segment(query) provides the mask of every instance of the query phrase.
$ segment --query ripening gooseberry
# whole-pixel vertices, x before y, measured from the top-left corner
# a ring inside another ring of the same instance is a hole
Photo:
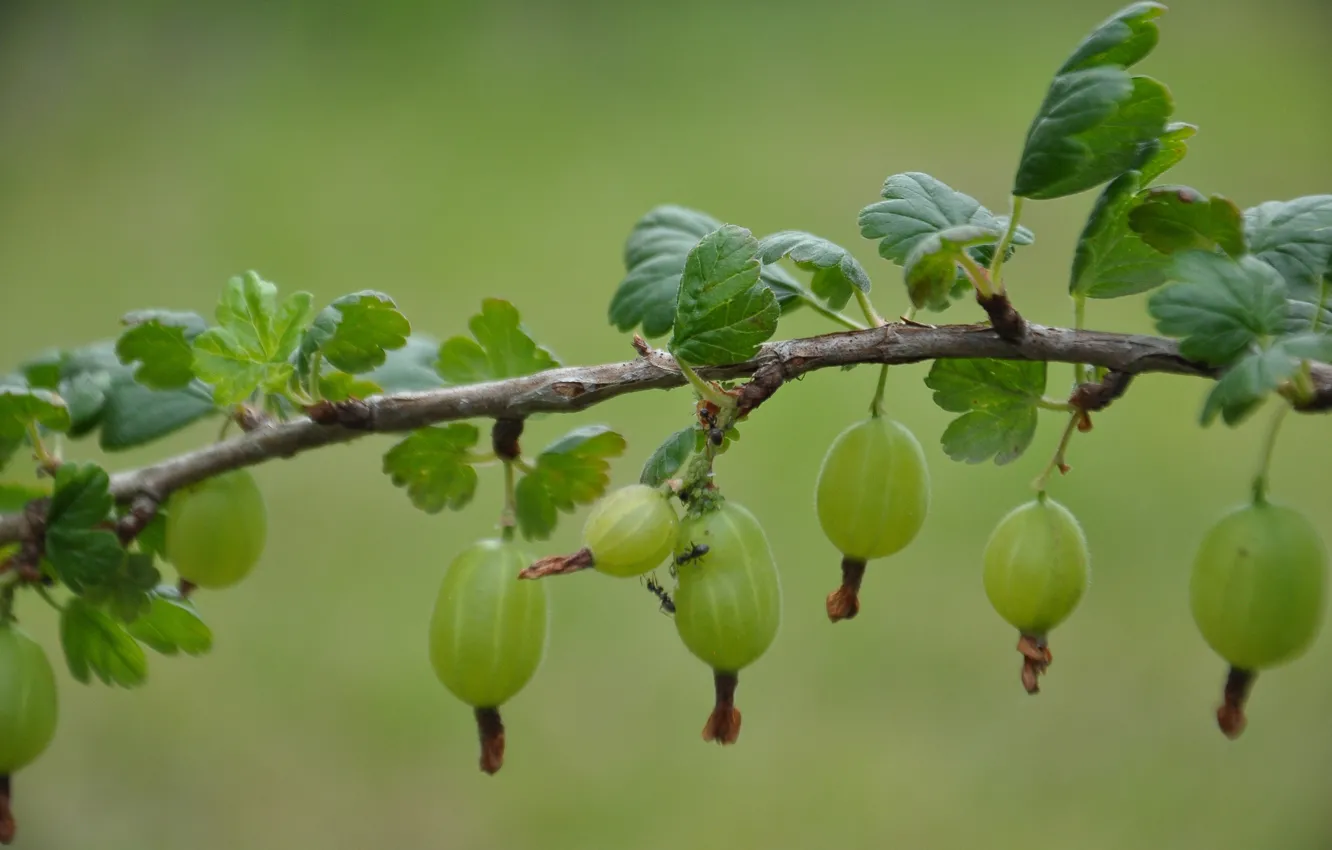
[[[28,765],[43,753],[53,739],[57,723],[57,694],[53,670],[42,647],[11,621],[0,624],[0,774],[7,776]]]
[[[879,416],[852,425],[836,437],[824,458],[817,481],[815,500],[818,519],[827,538],[843,553],[841,586],[826,598],[827,615],[833,622],[854,617],[859,611],[858,592],[867,560],[890,556],[906,547],[917,535],[928,513],[930,481],[923,451],[913,434],[902,424]]]
[[[1228,736],[1236,737],[1244,727],[1243,705],[1255,673],[1296,659],[1308,649],[1320,628],[1323,615],[1328,553],[1317,531],[1303,515],[1293,509],[1261,500],[1226,513],[1205,535],[1193,562],[1190,590],[1192,615],[1207,644],[1232,666],[1224,703],[1218,710],[1218,723]]]
[[[482,745],[481,769],[493,774],[503,765],[504,731],[498,708],[519,692],[534,675],[542,660],[547,637],[547,590],[542,582],[518,581],[518,576],[531,559],[513,543],[489,538],[466,548],[451,562],[440,585],[429,627],[429,656],[436,675],[451,693],[474,708]]]
[[[703,739],[729,745],[738,738],[741,717],[733,702],[739,672],[759,659],[773,643],[780,625],[781,589],[773,554],[765,532],[751,512],[732,501],[724,501],[700,515],[687,516],[681,525],[675,551],[681,556],[696,553],[705,545],[708,550],[678,564],[674,619],[680,637],[690,652],[713,668],[717,703],[703,731]]]
[[[218,475],[174,492],[168,500],[165,539],[166,557],[175,567],[181,578],[199,587],[217,589],[233,586],[246,577],[258,562],[266,543],[267,517],[263,496],[250,472],[244,468]]]
[[[679,522],[668,493],[643,484],[633,484],[614,491],[598,502],[589,514],[583,528],[584,543],[590,551],[593,567],[599,571],[616,577],[629,577],[641,575],[660,565],[670,554],[675,544]]]
[[[1071,614],[1083,596],[1089,580],[1089,554],[1086,539],[1079,523],[1069,510],[1043,493],[1035,499],[1014,509],[1001,520],[991,534],[984,551],[984,587],[994,609],[1021,633],[1018,650],[1024,655],[1023,682],[1029,693],[1038,693],[1037,677],[1052,661],[1047,641],[1048,633]]]

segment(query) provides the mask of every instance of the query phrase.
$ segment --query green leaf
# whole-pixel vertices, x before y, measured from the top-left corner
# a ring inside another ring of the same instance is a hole
[[[934,390],[934,402],[944,410],[963,414],[949,424],[942,437],[943,449],[953,460],[979,464],[992,457],[997,465],[1006,464],[1018,458],[1029,446],[1036,430],[1038,406],[1045,389],[1047,364],[1043,362],[1011,361],[987,359],[957,359],[953,360],[936,360],[925,380],[926,385]]]
[[[1158,145],[1155,151],[1138,169],[1141,175],[1141,185],[1145,186],[1150,184],[1185,158],[1188,151],[1188,142],[1197,132],[1197,126],[1181,122],[1167,124],[1164,133],[1157,139]]]
[[[14,513],[22,511],[30,501],[50,496],[50,491],[38,485],[16,482],[0,482],[0,513]]]
[[[327,401],[336,402],[344,401],[351,398],[363,399],[382,393],[382,388],[373,382],[344,372],[321,372],[320,379],[320,387],[321,397]]]
[[[780,308],[771,290],[759,282],[758,243],[748,230],[732,225],[726,225],[706,236],[690,251],[683,274],[670,349],[675,356],[692,365],[703,366],[743,361],[754,356],[760,345],[773,335],[780,315]]]
[[[1163,186],[1148,189],[1142,193],[1129,216],[1129,225],[1148,245],[1167,255],[1186,250],[1221,251],[1237,258],[1247,252],[1240,210],[1233,202],[1219,195],[1207,197],[1186,186]]]
[[[1225,256],[1208,252],[1189,251],[1175,255],[1171,278],[1180,281],[1153,294],[1148,303],[1149,311],[1161,333],[1181,338],[1180,351],[1187,358],[1224,365],[1252,348],[1262,338],[1280,335],[1284,328],[1288,311],[1284,282],[1272,267],[1250,257],[1233,260]]]
[[[126,555],[115,534],[101,526],[110,520],[115,502],[109,492],[109,479],[105,470],[93,463],[64,463],[57,471],[53,496],[48,510],[45,554],[61,580],[75,593],[83,593],[85,589],[105,583],[122,568]]]
[[[1267,396],[1298,371],[1303,360],[1332,361],[1332,335],[1306,333],[1278,339],[1267,349],[1246,355],[1233,365],[1213,387],[1207,398],[1201,417],[1203,426],[1211,424],[1219,414],[1226,424],[1233,427],[1245,420]]]
[[[645,463],[640,476],[640,483],[655,487],[659,486],[676,474],[695,450],[697,429],[693,427],[688,427],[672,434],[655,450]]]
[[[129,635],[161,654],[171,656],[183,652],[188,655],[198,656],[211,651],[213,639],[211,630],[199,615],[193,604],[170,585],[163,585],[156,588],[150,595],[151,600],[148,611],[128,626]]]
[[[1160,37],[1156,20],[1166,9],[1159,3],[1136,3],[1116,13],[1088,36],[1058,70],[1029,129],[1012,191],[1014,195],[1036,199],[1050,199],[1082,192],[1153,161],[1164,146],[1158,139],[1166,132],[1166,122],[1174,107],[1168,90],[1153,78],[1130,75],[1126,69],[1148,56]]]
[[[704,213],[676,205],[662,205],[651,210],[636,223],[625,245],[624,262],[626,273],[611,301],[608,312],[609,322],[619,330],[626,332],[641,324],[644,337],[651,338],[661,337],[672,330],[681,278],[689,253],[703,237],[721,227],[721,223]],[[779,266],[767,266],[761,271],[760,280],[773,291],[785,313],[802,304],[805,292],[798,282]]]
[[[143,684],[147,674],[146,659],[142,649],[125,628],[107,614],[77,597],[70,599],[61,615],[60,628],[61,641],[71,675],[80,682],[88,685],[95,674],[104,684],[129,688]]]
[[[469,461],[469,454],[479,441],[479,432],[476,426],[468,423],[452,423],[445,426],[435,426],[418,429],[389,450],[384,456],[383,469],[395,486],[406,488],[410,499],[416,507],[430,514],[438,513],[445,508],[459,511],[473,499],[477,483],[477,474]]]
[[[1276,270],[1291,288],[1292,295],[1305,296],[1320,289],[1321,281],[1332,269],[1332,194],[1297,198],[1289,201],[1272,201],[1244,211],[1244,225],[1250,252]]]
[[[129,314],[122,320],[128,327],[116,343],[116,354],[122,364],[129,366],[140,363],[133,377],[142,384],[154,389],[166,390],[184,388],[194,379],[191,341],[206,328],[204,320],[197,313],[145,310]]]
[[[609,482],[609,458],[621,455],[626,447],[624,437],[602,426],[587,426],[573,431],[549,446],[539,455],[532,471],[520,479],[516,487],[516,518],[521,531],[528,540],[547,540],[556,526],[559,510],[569,514],[579,505],[591,504],[604,495]]]
[[[1127,69],[1143,59],[1158,45],[1159,29],[1154,20],[1166,12],[1166,6],[1153,2],[1138,2],[1122,9],[1100,24],[1078,47],[1056,73],[1063,74],[1106,65],[1116,65]]]
[[[70,413],[64,399],[48,390],[14,386],[0,386],[0,440],[17,441],[24,437],[29,424],[34,423],[44,428],[55,431],[64,431],[70,428]]]
[[[299,349],[299,372],[307,376],[311,358],[318,351],[331,366],[350,374],[366,373],[385,364],[388,351],[403,348],[411,332],[410,324],[389,296],[380,292],[367,290],[337,298],[318,314],[302,338]]]
[[[148,554],[159,560],[166,561],[165,545],[166,523],[166,508],[159,507],[150,521],[143,528],[134,539],[142,553]]]
[[[120,363],[115,353],[113,341],[103,341],[71,350],[50,352],[24,365],[23,369],[31,385],[56,390],[69,407],[70,425],[67,433],[75,439],[94,431],[100,423],[107,392],[114,382],[121,377],[132,381],[132,371]]]
[[[1126,296],[1154,289],[1166,281],[1171,263],[1170,258],[1150,246],[1128,227],[1128,220],[1139,199],[1140,173],[1129,170],[1108,184],[1097,200],[1077,244],[1070,279],[1070,294],[1098,298],[1113,298]]]
[[[295,292],[279,305],[277,301],[277,288],[252,271],[228,281],[216,312],[218,327],[211,328],[195,338],[192,344],[194,374],[213,386],[214,399],[220,407],[239,402],[257,390],[273,393],[282,392],[295,370],[290,360],[299,343],[313,303],[313,297],[307,292]]]
[[[1086,191],[1142,164],[1145,151],[1149,157],[1174,107],[1168,88],[1150,77],[1132,76],[1120,67],[1107,66],[1078,71],[1056,77],[1028,133],[1012,194],[1042,201]]]
[[[974,225],[962,225],[929,234],[917,242],[904,265],[904,278],[913,306],[939,311],[947,307],[954,291],[962,252],[971,246],[983,243],[995,243],[1002,237],[1002,233]]]
[[[888,176],[880,193],[885,200],[870,205],[861,210],[858,217],[861,235],[867,238],[880,240],[879,250],[880,256],[902,266],[919,243],[932,235],[957,226],[970,225],[1000,234],[1007,228],[1007,218],[996,216],[973,198],[924,173],[910,172]],[[1029,245],[1035,240],[1032,231],[1020,226],[1015,234],[1013,245]],[[989,262],[989,253],[982,259],[978,252],[982,249],[973,249],[973,257],[986,266]]]
[[[444,381],[435,370],[440,344],[435,338],[425,334],[416,333],[409,336],[404,346],[387,352],[386,360],[383,365],[364,376],[382,388],[384,393],[396,393],[431,390],[444,386]]]
[[[528,375],[558,367],[559,362],[550,351],[538,345],[521,323],[518,310],[509,302],[501,299],[489,298],[483,300],[481,312],[470,319],[468,325],[474,338],[455,336],[445,341],[440,347],[436,371],[450,385],[461,385]]]
[[[154,391],[128,378],[115,381],[105,396],[105,405],[101,415],[99,445],[106,451],[120,451],[138,447],[171,434],[206,416],[217,413],[210,390],[198,380],[182,390]]]
[[[871,281],[860,263],[845,249],[825,239],[800,231],[781,231],[764,237],[759,243],[759,259],[766,266],[776,263],[783,257],[788,257],[802,270],[814,272],[810,287],[814,294],[826,302],[831,309],[839,310],[846,306],[853,295],[853,288],[869,294]]]
[[[89,602],[107,610],[124,623],[131,623],[148,610],[150,603],[149,591],[161,581],[161,575],[153,563],[153,556],[146,553],[131,553],[122,559],[116,571],[102,577],[96,586],[84,589],[83,595]]]

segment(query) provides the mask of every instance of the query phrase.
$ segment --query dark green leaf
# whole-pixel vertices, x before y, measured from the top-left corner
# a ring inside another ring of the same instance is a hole
[[[1160,82],[1145,76],[1134,77],[1118,65],[1104,65],[1057,75],[1029,130],[1012,192],[1016,195],[1034,199],[1055,199],[1090,189],[1142,164],[1144,153],[1151,155],[1173,109],[1170,93]]]
[[[70,413],[64,399],[49,390],[12,386],[0,386],[0,439],[12,441],[23,438],[29,424],[34,423],[44,428],[55,431],[64,431],[70,428]]]
[[[1329,271],[1320,285],[1311,289],[1302,288],[1289,295],[1288,302],[1289,314],[1285,330],[1288,333],[1325,330],[1332,328],[1332,270]]]
[[[445,341],[440,347],[436,370],[448,384],[460,385],[528,375],[560,366],[559,362],[550,351],[538,345],[521,323],[519,312],[510,302],[501,299],[483,299],[481,312],[470,319],[468,325],[474,338],[455,336]]]
[[[153,517],[135,538],[139,548],[143,553],[148,554],[159,560],[166,561],[165,544],[166,516],[165,508],[159,508]]]
[[[153,318],[132,326],[121,335],[116,346],[116,353],[122,363],[128,365],[139,364],[133,375],[138,382],[153,389],[166,390],[183,388],[193,380],[193,351],[184,326],[168,324],[159,318]]]
[[[1240,210],[1233,202],[1219,195],[1206,197],[1191,188],[1180,186],[1163,186],[1148,189],[1143,192],[1129,215],[1129,226],[1150,246],[1163,253],[1170,254],[1186,250],[1223,251],[1234,258],[1247,253]]]
[[[36,356],[20,365],[19,369],[22,374],[22,378],[30,387],[58,391],[62,373],[62,367],[65,357],[65,353],[58,349],[51,349]],[[2,383],[15,383],[11,379]]]
[[[913,306],[939,311],[947,307],[953,292],[963,251],[968,247],[982,243],[995,243],[1002,237],[1000,232],[973,225],[962,225],[928,234],[916,243],[904,266],[904,278]]]
[[[131,623],[148,610],[150,602],[149,591],[161,581],[161,575],[154,565],[152,555],[144,553],[131,553],[122,559],[117,570],[100,578],[96,586],[84,588],[83,596],[90,602],[109,612],[124,623]]]
[[[181,652],[193,656],[203,655],[211,650],[213,639],[212,632],[189,600],[181,596],[177,589],[169,585],[158,586],[150,595],[151,601],[147,612],[130,624],[128,630],[133,637],[163,655],[175,655]]]
[[[69,436],[76,438],[83,436],[97,428],[100,423],[107,390],[122,376],[127,380],[132,380],[131,370],[120,363],[115,353],[115,341],[103,341],[79,348],[46,354],[38,362],[31,361],[23,367],[32,384],[34,378],[39,379],[44,387],[56,389],[69,407],[70,419]],[[51,373],[54,358],[56,374]]]
[[[109,479],[105,470],[93,463],[64,463],[57,471],[54,491],[47,516],[46,556],[63,582],[75,593],[82,593],[86,588],[102,584],[121,569],[126,554],[113,531],[98,527],[110,521],[114,502],[109,492]]]
[[[1219,413],[1227,425],[1234,426],[1245,420],[1269,394],[1294,375],[1304,359],[1326,362],[1332,359],[1332,335],[1307,333],[1278,339],[1267,349],[1246,355],[1233,365],[1214,386],[1208,396],[1201,417],[1203,426],[1211,424]]]
[[[321,398],[334,402],[344,401],[351,398],[363,399],[382,393],[382,388],[373,382],[344,372],[321,372],[320,379]]]
[[[887,259],[902,266],[921,241],[938,232],[962,225],[970,225],[1001,233],[1007,228],[1007,217],[997,217],[973,198],[924,173],[911,172],[889,176],[885,182],[881,193],[884,200],[870,205],[861,210],[858,219],[862,236],[880,240],[879,254]],[[1013,241],[1014,245],[1029,245],[1035,238],[1030,230],[1019,226]],[[988,265],[988,255],[983,262]]]
[[[695,448],[698,429],[691,427],[672,433],[652,454],[645,463],[640,476],[640,483],[655,487],[664,483],[678,472]]]
[[[387,393],[397,393],[429,390],[444,386],[444,382],[434,368],[439,352],[439,341],[428,335],[417,333],[410,335],[403,347],[387,352],[386,363],[364,376],[379,386]]]
[[[1293,296],[1305,296],[1319,289],[1322,280],[1332,268],[1332,194],[1297,198],[1289,201],[1272,201],[1244,211],[1244,225],[1250,251],[1258,258],[1275,269],[1288,284]]]
[[[1147,186],[1185,158],[1188,151],[1188,142],[1197,132],[1197,126],[1181,122],[1175,122],[1167,125],[1163,134],[1159,137],[1156,151],[1138,169],[1141,175],[1141,185]]]
[[[106,451],[118,451],[138,447],[173,433],[208,415],[216,413],[212,394],[205,385],[196,381],[184,389],[167,391],[151,390],[126,377],[115,382],[108,391],[102,416],[99,444]]]
[[[621,331],[628,331],[641,324],[644,336],[650,338],[660,337],[671,331],[675,319],[677,300],[681,277],[688,254],[703,236],[720,228],[722,224],[704,213],[675,205],[664,205],[651,210],[637,222],[625,245],[624,262],[626,273],[611,301],[608,313],[609,322]],[[774,292],[784,312],[794,309],[802,303],[804,289],[784,270],[777,266],[767,266],[761,271],[760,280]]]
[[[810,287],[815,295],[822,299],[834,310],[841,310],[853,296],[853,288],[867,294],[871,289],[871,281],[862,266],[848,251],[829,241],[802,231],[781,231],[765,237],[759,242],[759,259],[766,266],[776,263],[783,257],[788,257],[802,270],[814,272]]]
[[[469,451],[478,443],[479,432],[476,426],[468,423],[453,423],[448,425],[418,429],[389,450],[384,457],[383,470],[397,487],[405,487],[413,504],[427,513],[437,513],[446,508],[459,511],[470,502],[474,495],[477,483],[477,473],[468,460]]]
[[[602,426],[588,426],[575,430],[549,446],[538,456],[533,470],[518,481],[516,489],[516,509],[518,525],[525,538],[532,540],[546,540],[555,528],[559,511],[570,513],[579,505],[591,504],[604,494],[609,482],[609,458],[621,455],[626,445],[623,436]]]
[[[81,598],[75,597],[70,599],[61,615],[60,630],[62,644],[71,675],[79,682],[89,684],[94,674],[105,684],[130,688],[140,685],[145,681],[147,673],[146,659],[142,649],[121,624],[99,609],[90,605]]]
[[[1130,170],[1112,181],[1101,194],[1078,241],[1070,279],[1070,294],[1097,298],[1116,298],[1150,290],[1164,283],[1170,267],[1170,259],[1146,243],[1128,227],[1128,219],[1139,198],[1140,174]]]
[[[1288,311],[1284,282],[1271,267],[1251,257],[1244,257],[1238,261],[1210,252],[1190,251],[1175,255],[1171,277],[1178,282],[1153,294],[1147,303],[1161,333],[1181,338],[1180,349],[1185,357],[1215,364],[1227,363],[1249,350],[1261,339],[1280,334],[1284,329]]]
[[[50,491],[38,485],[15,482],[0,482],[0,513],[12,513],[22,511],[30,501],[51,495]]]
[[[742,361],[753,357],[759,348],[775,331],[780,314],[780,308],[771,290],[759,282],[760,263],[757,256],[758,244],[748,230],[732,225],[726,225],[702,239],[689,254],[683,274],[670,348],[673,354],[691,365],[702,366]]]
[[[963,414],[949,424],[942,438],[943,449],[954,460],[970,463],[980,463],[992,457],[997,465],[1006,464],[1018,458],[1030,444],[1036,430],[1038,405],[1044,392],[1046,381],[1046,366],[1044,362],[1010,361],[986,359],[935,360],[925,384],[934,390],[934,402],[944,410]]]
[[[410,324],[389,296],[380,292],[367,290],[338,298],[320,312],[305,332],[300,344],[300,372],[308,375],[310,360],[317,351],[335,368],[351,374],[361,374],[382,366],[386,361],[387,352],[404,347],[411,332]]]
[[[1127,68],[1144,59],[1159,42],[1159,30],[1155,20],[1167,11],[1165,5],[1153,2],[1139,2],[1124,8],[1106,20],[1084,40],[1056,73],[1062,74],[1105,65],[1115,65]]]

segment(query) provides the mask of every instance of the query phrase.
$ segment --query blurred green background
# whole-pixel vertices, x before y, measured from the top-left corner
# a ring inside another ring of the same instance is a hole
[[[1008,467],[956,465],[937,446],[947,416],[932,405],[921,365],[891,371],[891,408],[926,444],[935,484],[931,518],[907,552],[869,567],[861,618],[833,628],[822,611],[839,563],[812,515],[812,486],[825,446],[867,408],[874,371],[824,372],[780,392],[717,469],[726,491],[765,521],[783,573],[786,613],[774,648],[742,678],[743,738],[725,751],[699,742],[712,684],[637,583],[587,576],[552,581],[553,629],[543,670],[506,710],[510,759],[494,779],[477,772],[473,721],[432,677],[424,637],[436,585],[453,554],[493,529],[501,493],[494,469],[466,514],[425,517],[379,473],[384,437],[260,467],[274,531],[264,562],[243,586],[197,599],[218,638],[204,659],[152,659],[149,686],[133,693],[78,685],[61,669],[62,722],[52,750],[16,779],[22,848],[252,848],[880,848],[1319,850],[1332,846],[1332,633],[1299,662],[1260,679],[1244,738],[1228,743],[1211,720],[1225,671],[1192,627],[1185,596],[1191,551],[1208,523],[1243,497],[1257,453],[1258,422],[1237,431],[1195,428],[1202,381],[1145,377],[1072,446],[1073,472],[1052,491],[1082,518],[1093,549],[1093,586],[1076,615],[1052,637],[1056,661],[1037,699],[1021,692],[1014,634],[987,606],[978,559],[992,524],[1023,499],[1058,436],[1057,416],[1044,422],[1030,455]],[[322,301],[367,286],[391,292],[420,331],[457,334],[486,294],[514,299],[533,333],[571,364],[623,359],[632,351],[603,318],[633,220],[658,202],[685,203],[755,230],[808,229],[854,248],[876,279],[883,313],[904,308],[899,276],[856,231],[856,214],[891,172],[923,169],[1001,209],[1027,124],[1055,66],[1117,3],[1066,0],[617,4],[509,0],[489,3],[5,3],[0,22],[0,367],[40,350],[115,335],[120,314],[147,305],[209,311],[226,277],[247,268]],[[1163,18],[1163,44],[1143,68],[1173,87],[1179,117],[1203,128],[1173,179],[1250,204],[1332,188],[1332,12],[1323,0],[1186,0]],[[1009,268],[1015,302],[1034,321],[1067,322],[1066,269],[1090,196],[1028,206],[1038,242]],[[529,451],[578,423],[611,423],[630,439],[614,482],[629,483],[658,439],[688,422],[690,398],[682,391],[628,397],[579,415],[531,423]],[[1302,508],[1332,541],[1327,419],[1295,416],[1275,458],[1275,495]],[[1091,305],[1093,327],[1149,331],[1141,299]],[[124,469],[212,439],[209,425],[106,462]],[[55,625],[43,605],[22,599],[23,622],[57,655]],[[566,520],[540,554],[576,549],[581,515]],[[785,337],[833,330],[807,311],[782,322]],[[946,321],[975,318],[965,304]],[[1069,378],[1053,368],[1052,393]]]

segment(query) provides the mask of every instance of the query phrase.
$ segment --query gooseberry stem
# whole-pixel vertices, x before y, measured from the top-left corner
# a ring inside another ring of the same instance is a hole
[[[322,401],[322,394],[320,386],[320,375],[322,364],[322,352],[317,350],[311,357],[310,370],[310,394],[313,404]]]
[[[885,395],[889,365],[886,364],[881,367],[879,374],[876,391],[870,407],[870,414],[872,418],[881,418],[884,412],[883,402]]]
[[[983,300],[990,300],[995,293],[992,287],[992,279],[990,273],[976,262],[967,252],[963,251],[958,255],[958,259],[968,277],[976,288],[979,297]]]
[[[1053,474],[1057,468],[1061,473],[1067,471],[1068,467],[1065,461],[1066,454],[1071,438],[1084,414],[1079,410],[1074,410],[1070,416],[1069,421],[1064,430],[1054,454],[1042,473],[1033,483],[1033,487],[1040,493],[1044,493]]]
[[[880,370],[876,391],[870,407],[871,418],[879,418],[884,414],[883,402],[885,395],[887,375],[890,365],[885,363]],[[878,326],[884,324],[883,320],[875,310],[867,295],[858,289],[855,289],[856,294],[867,317]],[[913,320],[916,313],[916,305],[911,305],[902,318],[904,322],[909,323]]]
[[[29,421],[26,427],[29,440],[39,464],[45,471],[53,473],[59,465],[59,461],[48,451],[41,437],[36,422]]]
[[[505,542],[511,542],[514,538],[516,522],[516,487],[515,462],[507,459],[504,463],[505,486],[504,495],[504,508],[501,515],[501,539]]]
[[[1014,195],[1011,199],[1011,206],[1008,226],[992,258],[990,266],[990,280],[995,292],[1002,295],[1005,291],[1002,281],[1002,272],[1006,257],[1017,231],[1021,217],[1024,198]]]
[[[1079,293],[1072,297],[1074,308],[1074,330],[1082,330],[1085,324],[1086,306],[1086,295]],[[1073,367],[1074,371],[1074,381],[1075,385],[1088,382],[1092,379],[1087,366],[1082,363],[1075,363]]]
[[[733,402],[717,387],[705,381],[686,363],[676,357],[676,362],[683,375],[703,400],[708,401],[725,410],[729,406],[733,406]]]
[[[1290,409],[1290,405],[1282,401],[1269,423],[1264,439],[1260,463],[1258,470],[1253,482],[1253,499],[1256,504],[1265,504],[1269,487],[1270,467],[1278,434],[1287,414]]]
[[[853,293],[861,310],[870,326],[877,327],[884,325],[885,323],[883,319],[878,313],[869,298],[868,294],[858,288],[853,287]]]
[[[850,330],[864,330],[865,326],[851,318],[827,307],[822,303],[813,294],[806,291],[802,291],[801,299],[815,312]]]

